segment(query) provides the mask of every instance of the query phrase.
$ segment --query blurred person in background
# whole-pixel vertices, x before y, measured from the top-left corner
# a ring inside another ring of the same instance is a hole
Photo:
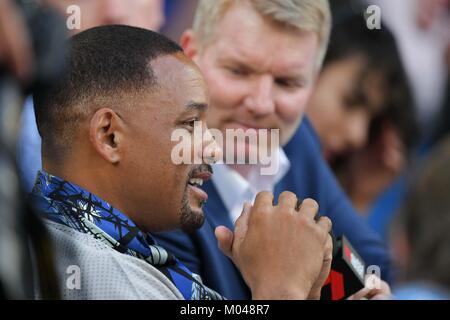
[[[393,35],[384,24],[380,30],[369,30],[362,15],[353,13],[348,7],[335,13],[335,22],[323,68],[308,107],[308,114],[320,138],[324,155],[360,214],[367,217],[372,227],[383,236],[390,217],[401,203],[403,189],[399,186],[403,180],[396,181],[406,167],[418,134],[413,99]]]
[[[425,162],[408,196],[404,206],[399,215],[395,218],[391,234],[391,239],[394,259],[400,271],[400,279],[401,285],[394,290],[394,298],[407,300],[416,299],[450,299],[450,235],[448,231],[450,227],[450,138],[448,134],[438,145]]]
[[[0,2],[0,167],[0,242],[3,244],[0,249],[0,294],[11,299],[29,299],[34,296],[34,281],[42,281],[46,284],[39,293],[47,299],[57,299],[59,295],[54,269],[52,251],[48,249],[50,245],[44,225],[31,209],[20,186],[16,163],[17,142],[20,117],[25,97],[39,88],[45,88],[59,80],[65,65],[64,55],[66,51],[65,40],[65,21],[51,8],[44,4],[41,6],[32,1],[14,1],[6,0]],[[32,265],[38,270],[34,275],[31,270]]]
[[[398,43],[401,57],[409,80],[411,85],[423,138],[428,139],[433,132],[436,124],[439,120],[439,112],[444,104],[446,92],[448,87],[448,57],[450,53],[450,0],[445,0],[368,0],[363,3],[378,5],[381,11],[382,20],[392,31]]]
[[[0,64],[3,66],[8,66],[10,71],[20,79],[24,83],[28,81],[31,74],[33,59],[31,52],[32,50],[31,39],[25,24],[25,21],[18,10],[13,1],[9,0],[0,1]]]
[[[80,29],[68,30],[72,35],[96,26],[112,24],[122,24],[144,28],[152,30],[159,30],[162,26],[165,20],[164,13],[164,0],[97,0],[93,1],[75,0],[46,0],[47,3],[55,8],[63,15],[68,17],[67,8],[74,5],[80,7]],[[26,192],[30,192],[35,181],[38,170],[42,169],[41,150],[41,138],[38,133],[33,105],[30,98],[26,103],[23,111],[21,129],[18,148],[18,164],[23,187]]]
[[[17,194],[18,188],[15,184],[18,178],[14,174],[14,164],[11,160],[11,151],[8,144],[10,136],[4,137],[5,132],[11,133],[3,128],[4,123],[10,123],[9,119],[4,119],[11,115],[4,111],[12,107],[4,104],[11,102],[11,98],[3,98],[5,93],[11,95],[11,87],[4,88],[4,79],[16,78],[23,86],[30,82],[34,60],[32,53],[31,37],[24,18],[20,11],[12,0],[1,0],[0,5],[0,109],[0,122],[2,126],[0,132],[0,243],[4,244],[0,248],[0,299],[30,299],[33,294],[33,288],[31,284],[31,259],[26,227],[22,222],[26,215],[18,203],[22,200]]]
[[[164,0],[97,0],[93,1],[75,0],[44,0],[49,4],[53,6],[65,15],[68,7],[74,5],[80,7],[81,17],[81,29],[69,30],[74,34],[101,25],[120,24],[139,27],[151,30],[159,30],[165,22],[164,11]]]
[[[434,145],[434,144],[445,136],[450,133],[450,82],[448,82],[447,86],[448,86],[445,103],[443,105],[439,115],[439,120],[437,124],[429,142],[430,145]],[[450,65],[450,59],[449,61],[449,67]]]
[[[195,10],[197,6],[198,0],[165,0],[165,22],[163,26],[160,30],[160,32],[176,42],[181,38],[182,33],[190,26],[192,25],[193,19],[195,14]]]

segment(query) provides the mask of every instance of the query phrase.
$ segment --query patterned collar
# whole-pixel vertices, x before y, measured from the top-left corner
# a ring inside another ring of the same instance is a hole
[[[150,234],[145,234],[124,214],[103,200],[80,187],[48,173],[40,171],[30,197],[33,205],[45,218],[72,228],[80,232],[91,234],[93,237],[120,252],[144,260],[164,273],[177,287],[186,299],[223,299],[220,295],[203,285],[199,280],[198,275],[193,274],[172,255],[163,248],[159,246]]]

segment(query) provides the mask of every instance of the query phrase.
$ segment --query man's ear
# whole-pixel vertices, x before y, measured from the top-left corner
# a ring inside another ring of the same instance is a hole
[[[194,60],[195,58],[198,54],[198,46],[194,31],[192,29],[188,29],[183,33],[180,40],[180,44],[186,56],[191,59]]]
[[[108,108],[102,108],[97,110],[91,119],[90,124],[90,140],[94,148],[104,159],[112,164],[118,163],[121,159],[121,149],[123,141],[124,127],[123,120],[118,116],[116,112]]]

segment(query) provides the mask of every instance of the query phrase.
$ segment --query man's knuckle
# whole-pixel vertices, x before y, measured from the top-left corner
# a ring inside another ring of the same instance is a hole
[[[310,198],[306,199],[302,202],[302,208],[318,211],[319,207],[319,204],[314,200]]]
[[[290,191],[283,191],[280,195],[280,197],[291,198],[296,198],[296,194]]]

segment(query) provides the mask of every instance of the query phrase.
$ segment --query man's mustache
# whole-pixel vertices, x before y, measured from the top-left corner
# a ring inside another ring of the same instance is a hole
[[[198,175],[199,174],[207,172],[208,173],[213,174],[213,170],[211,165],[207,164],[202,164],[195,166],[190,172],[189,174],[189,178],[191,178]]]

